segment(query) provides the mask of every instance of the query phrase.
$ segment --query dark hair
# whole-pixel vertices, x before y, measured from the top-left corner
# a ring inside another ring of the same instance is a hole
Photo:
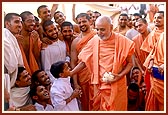
[[[50,70],[51,74],[56,78],[59,78],[60,77],[59,74],[62,73],[63,73],[65,62],[66,61],[59,61],[57,62],[52,64]]]
[[[147,22],[145,18],[140,18],[136,21],[138,22],[141,21],[145,24],[147,24]]]
[[[54,14],[54,18],[56,21],[55,16],[58,12],[59,13],[60,13],[64,15],[64,13],[60,11],[56,11]]]
[[[35,21],[39,21],[39,18],[35,16],[34,15]]]
[[[36,91],[37,93],[37,87],[40,86],[44,86],[42,85],[33,85],[35,86],[31,87],[29,94],[33,102],[34,105],[36,101],[37,100],[33,99],[34,98],[32,97],[37,95]]]
[[[18,67],[17,79],[15,80],[20,80],[20,76],[22,76],[20,74],[25,70],[27,70],[23,67]]]
[[[42,5],[38,7],[37,12],[39,14],[40,14],[40,10],[41,8],[45,8],[49,6],[46,5]]]
[[[61,32],[63,28],[63,27],[68,26],[70,26],[73,30],[73,26],[71,22],[65,21],[61,24]]]
[[[127,14],[125,13],[121,13],[119,16],[119,20],[121,16],[126,16],[128,20],[128,18],[129,18]]]
[[[128,90],[131,90],[135,92],[139,92],[139,88],[138,84],[134,83],[130,83],[128,87]]]
[[[13,16],[17,16],[20,17],[20,15],[16,13],[9,13],[5,15],[4,20],[5,21],[6,21],[10,22],[11,20],[12,18],[13,20]]]
[[[76,20],[79,18],[84,17],[86,17],[86,19],[90,20],[90,16],[86,13],[81,13],[77,15]]]
[[[96,13],[100,15],[101,17],[101,13],[97,11],[92,12],[95,13]]]
[[[139,67],[136,66],[132,68],[132,71],[136,69],[140,70]]]
[[[38,73],[42,72],[44,70],[36,70],[32,75],[31,79],[32,85],[32,86],[35,85],[35,82],[38,82],[38,76],[37,78]]]
[[[33,15],[34,17],[33,13],[32,13],[29,11],[25,11],[20,14],[20,15],[22,19],[22,21],[25,21],[26,17],[30,15]]]
[[[139,13],[135,13],[131,16],[140,16],[138,17],[142,18],[142,15]]]
[[[20,15],[16,13],[9,13],[5,15],[4,20],[5,23],[7,21],[8,22],[10,22],[13,18],[13,16],[17,16],[20,17]],[[6,26],[4,22],[4,24],[5,29],[6,27]]]
[[[164,11],[159,11],[155,13],[162,13],[164,18]]]
[[[44,21],[43,25],[42,25],[45,32],[47,30],[45,28],[50,25],[54,24],[54,22],[50,20],[45,20],[47,21]]]

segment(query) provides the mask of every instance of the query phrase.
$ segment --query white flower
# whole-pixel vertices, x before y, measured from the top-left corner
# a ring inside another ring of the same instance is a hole
[[[110,82],[113,81],[114,78],[114,74],[113,76],[111,72],[105,72],[102,78],[102,81],[106,82]]]

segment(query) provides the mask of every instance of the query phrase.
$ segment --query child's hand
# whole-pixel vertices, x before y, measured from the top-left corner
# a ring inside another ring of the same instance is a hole
[[[81,90],[77,89],[75,89],[72,94],[73,97],[75,98],[79,96],[81,96],[82,92]]]

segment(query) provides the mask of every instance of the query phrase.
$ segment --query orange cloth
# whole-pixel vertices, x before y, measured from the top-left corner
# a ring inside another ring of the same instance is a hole
[[[163,111],[164,109],[164,81],[159,79],[155,78],[151,75],[150,79],[151,85],[151,86],[148,97],[147,96],[146,106],[146,110],[149,111],[159,111],[157,110]],[[152,50],[148,57],[149,58],[154,58],[154,64],[155,66],[159,66],[163,64],[164,64],[164,34],[161,34],[160,38],[154,49]]]
[[[135,45],[135,53],[134,53],[136,58],[137,58],[138,61],[142,69],[145,70],[145,66],[144,68],[143,64],[145,61],[148,54],[145,52],[141,50],[140,49],[141,46],[144,40],[141,34],[139,34],[135,36],[132,40],[134,41]]]
[[[19,42],[19,46],[22,54],[23,60],[24,65],[27,71],[30,75],[32,75],[28,62],[25,55],[24,50],[21,44]]]
[[[34,33],[30,35],[29,40],[30,44],[29,42],[29,52],[24,52],[24,50],[22,44],[23,43],[19,43],[19,44],[22,54],[24,65],[26,69],[29,73],[31,76],[32,74],[32,73],[39,69],[39,66],[37,61],[35,61],[39,58],[41,58],[34,55],[35,54],[39,56],[41,48],[41,43],[40,39],[38,35],[34,35],[36,34]],[[29,54],[28,60],[26,57],[26,53],[30,53]],[[33,47],[37,46],[36,47],[36,48]]]
[[[158,40],[160,36],[160,35],[164,30],[165,29],[159,30],[156,28],[154,28],[154,29],[148,36],[144,41],[142,44],[140,49],[144,51],[149,53],[154,47],[155,44]]]
[[[86,66],[84,69],[79,72],[78,73],[78,81],[82,89],[83,94],[82,95],[80,99],[81,101],[82,110],[88,111],[91,106],[90,107],[90,102],[92,98],[91,97],[91,93],[93,93],[93,91],[89,91],[92,89],[90,85],[90,73],[87,68]],[[80,52],[85,46],[88,42],[95,34],[95,32],[93,31],[91,32],[86,36],[81,39],[77,44],[76,46],[77,54],[81,53]],[[78,60],[78,64],[80,61],[81,60]]]
[[[140,49],[148,53],[151,53],[149,52],[153,49],[159,38],[161,33],[165,30],[164,29],[160,30],[159,30],[156,28],[154,28],[154,29],[148,36],[144,41],[142,44]],[[150,76],[148,72],[146,72],[145,75],[145,81],[147,89],[147,93],[148,95],[148,91],[150,88],[150,81],[149,83],[150,79]],[[146,59],[143,65],[145,66],[143,67],[147,67],[149,62],[149,58],[146,58]]]
[[[119,73],[123,68],[123,64],[126,59],[128,55],[132,55],[134,51],[134,42],[121,35],[116,33],[112,33],[112,36],[107,40],[102,40],[97,36],[96,36],[90,40],[86,46],[80,53],[78,57],[81,60],[85,63],[91,73],[91,82],[94,86],[94,92],[93,109],[91,109],[95,111],[100,110],[106,110],[104,111],[114,110],[118,111],[127,110],[127,85],[126,76],[124,76],[119,80],[116,82],[111,84],[107,84],[101,81],[102,75],[106,72]],[[115,40],[115,44],[111,44],[113,40]]]

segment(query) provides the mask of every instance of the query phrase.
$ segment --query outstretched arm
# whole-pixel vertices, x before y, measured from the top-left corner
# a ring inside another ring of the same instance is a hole
[[[77,21],[75,17],[75,10],[76,4],[73,4],[72,9],[72,17],[74,22],[77,23]]]
[[[70,73],[70,75],[76,74],[78,72],[86,67],[86,66],[84,62],[80,62]]]
[[[51,20],[54,16],[54,14],[57,9],[58,9],[58,4],[53,4],[51,10]]]

